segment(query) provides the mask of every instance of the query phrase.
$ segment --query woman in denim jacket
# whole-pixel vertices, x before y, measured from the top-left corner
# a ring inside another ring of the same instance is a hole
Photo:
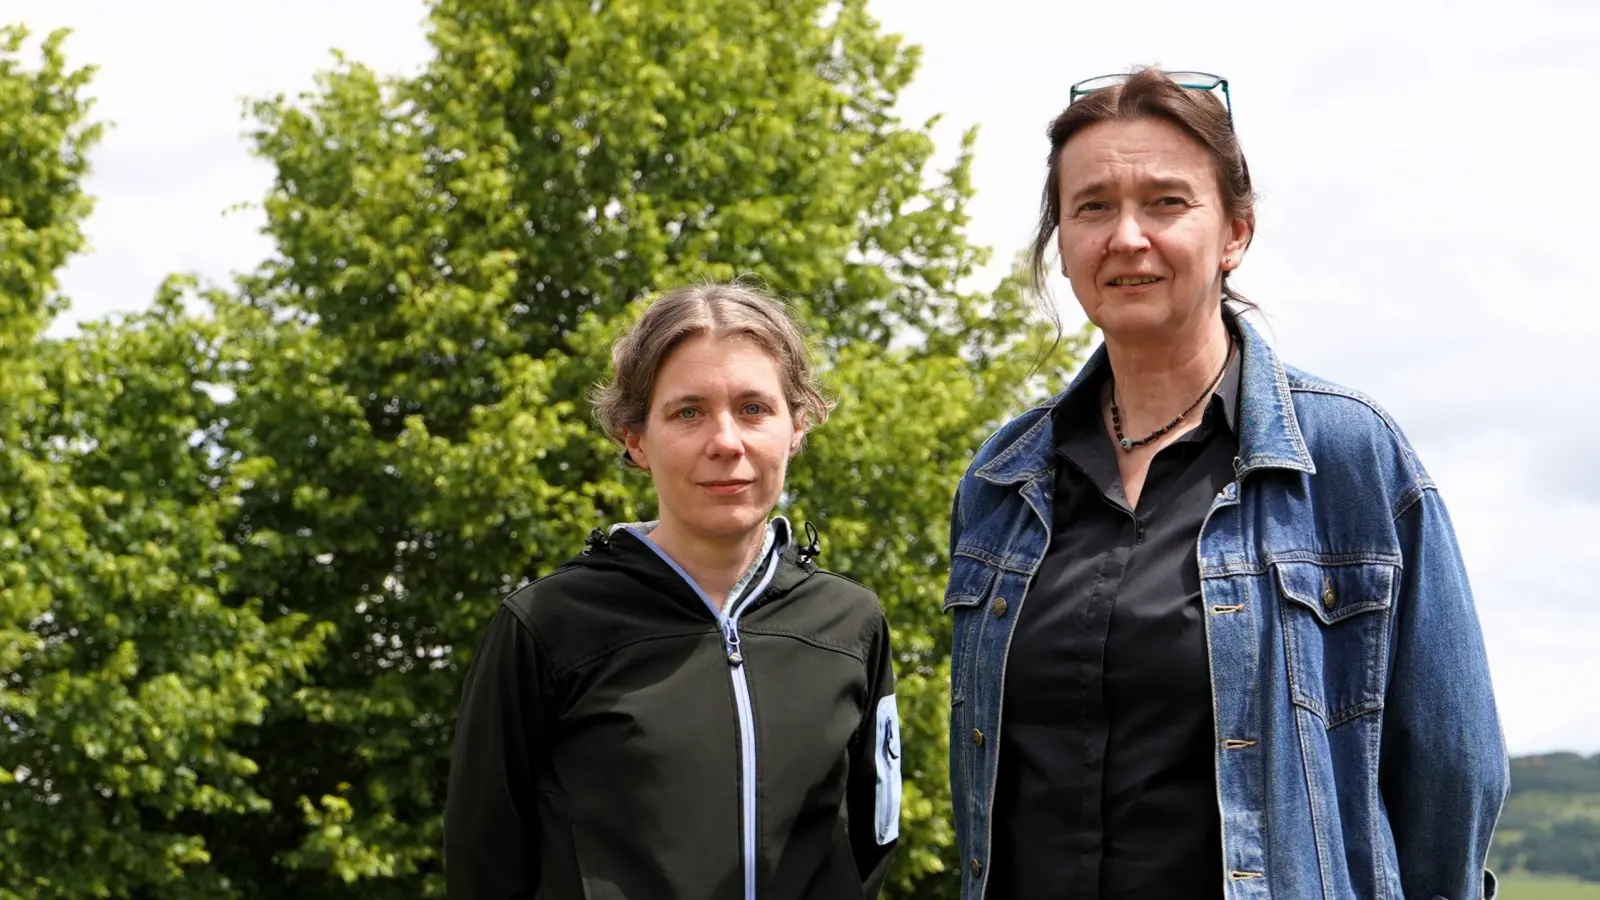
[[[1042,288],[1046,253],[1054,241],[1065,278],[1104,342],[1063,394],[1005,424],[977,453],[954,502],[947,608],[954,616],[950,761],[964,900],[1132,898],[1440,898],[1467,900],[1496,895],[1484,860],[1507,787],[1507,762],[1478,619],[1451,523],[1435,485],[1394,421],[1370,398],[1284,365],[1238,312],[1250,306],[1227,285],[1254,234],[1253,189],[1231,122],[1226,81],[1209,75],[1145,70],[1081,83],[1050,129],[1049,168],[1033,255],[1035,287]]]

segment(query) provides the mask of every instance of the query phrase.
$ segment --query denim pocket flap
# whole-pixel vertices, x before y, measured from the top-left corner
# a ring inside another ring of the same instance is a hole
[[[1323,623],[1330,625],[1359,614],[1386,609],[1391,605],[1395,567],[1391,564],[1366,562],[1345,564],[1332,564],[1297,561],[1281,561],[1274,564],[1279,588],[1285,598],[1306,608]]]
[[[976,606],[986,599],[996,577],[996,570],[984,561],[962,554],[958,551],[951,561],[950,573],[942,609],[947,612],[955,608]]]
[[[1288,677],[1293,701],[1318,716],[1331,728],[1381,709],[1385,690],[1389,618],[1397,566],[1363,559],[1334,559],[1315,561],[1281,560],[1273,564],[1280,593]]]

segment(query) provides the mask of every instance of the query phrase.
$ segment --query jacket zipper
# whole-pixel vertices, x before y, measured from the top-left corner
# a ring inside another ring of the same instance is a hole
[[[775,553],[768,562],[763,577],[726,616],[713,606],[713,611],[721,620],[739,722],[742,796],[742,836],[745,900],[756,900],[757,844],[757,792],[756,787],[758,750],[755,733],[752,701],[738,627],[739,616],[767,589],[778,567],[778,559]]]
[[[741,782],[741,843],[744,880],[744,900],[756,900],[757,846],[757,747],[754,724],[753,706],[737,620],[768,587],[778,568],[784,546],[776,542],[764,563],[766,570],[760,580],[745,593],[731,612],[725,613],[680,566],[644,535],[634,532],[641,541],[657,553],[696,593],[714,616],[721,631],[734,694],[738,721]]]
[[[741,763],[741,841],[744,876],[744,897],[748,900],[756,900],[756,803],[757,793],[755,789],[756,747],[753,723],[753,713],[746,671],[744,667],[736,621],[730,617],[724,623],[724,635],[739,723],[739,739]]]

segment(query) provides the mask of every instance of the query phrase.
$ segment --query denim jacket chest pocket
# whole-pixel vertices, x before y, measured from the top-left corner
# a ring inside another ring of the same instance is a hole
[[[1293,702],[1319,717],[1330,729],[1382,708],[1388,669],[1389,631],[1398,567],[1394,564],[1370,561],[1280,560],[1271,565],[1279,595],[1289,681]]]

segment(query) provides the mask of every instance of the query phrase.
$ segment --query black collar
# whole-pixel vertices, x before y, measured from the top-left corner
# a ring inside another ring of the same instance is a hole
[[[1085,446],[1080,442],[1099,440],[1104,431],[1099,398],[1111,373],[1108,364],[1092,374],[1091,380],[1069,396],[1053,410],[1053,427],[1057,451],[1070,456],[1078,456],[1070,451]],[[1242,363],[1242,345],[1231,321],[1227,325],[1233,342],[1230,358],[1222,379],[1206,405],[1202,421],[1202,430],[1209,423],[1214,423],[1219,415],[1222,422],[1235,437],[1239,435],[1238,418]]]

